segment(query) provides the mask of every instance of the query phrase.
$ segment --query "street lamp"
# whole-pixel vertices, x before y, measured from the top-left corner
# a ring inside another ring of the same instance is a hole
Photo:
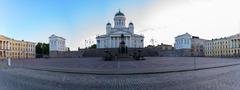
[[[198,53],[194,50],[197,48],[193,47],[192,46],[192,51],[191,49],[194,61],[193,64],[194,62],[194,70],[196,70],[196,55],[197,57],[196,53]]]

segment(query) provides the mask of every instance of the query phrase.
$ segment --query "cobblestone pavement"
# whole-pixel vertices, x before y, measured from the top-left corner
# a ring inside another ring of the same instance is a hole
[[[0,69],[6,68],[7,66],[7,62],[0,60]]]
[[[154,74],[130,75],[96,75],[76,74],[72,74],[52,72],[32,70],[19,68],[0,69],[0,90],[239,90],[240,86],[239,84],[240,82],[240,66],[236,66],[226,67],[201,70],[196,71],[180,72],[176,73]]]
[[[146,57],[147,60],[141,61],[137,61],[128,59],[124,59],[113,61],[103,61],[102,58],[59,58],[43,59],[23,60],[13,60],[12,63],[13,67],[25,67],[51,69],[56,69],[65,71],[80,72],[85,72],[110,73],[130,73],[135,72],[133,73],[152,72],[158,72],[171,71],[186,70],[190,70],[195,68],[194,65],[194,60],[196,60],[196,68],[204,68],[220,66],[235,64],[240,64],[240,60],[235,58],[215,58],[199,57],[193,58],[195,57]]]

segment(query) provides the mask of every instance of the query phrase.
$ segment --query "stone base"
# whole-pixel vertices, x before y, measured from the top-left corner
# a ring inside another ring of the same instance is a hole
[[[130,58],[132,57],[128,54],[120,54],[116,56],[119,58]]]

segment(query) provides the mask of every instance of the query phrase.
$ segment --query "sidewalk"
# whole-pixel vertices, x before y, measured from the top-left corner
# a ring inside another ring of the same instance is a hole
[[[13,66],[12,67],[18,68],[22,68],[36,70],[44,71],[59,72],[66,73],[85,74],[106,75],[122,75],[139,74],[143,74],[164,73],[179,72],[188,71],[199,70],[215,68],[227,67],[229,66],[240,65],[240,60],[236,59],[216,58],[197,58],[196,61],[196,65],[195,67],[193,61],[195,60],[190,57],[163,57],[165,58],[159,57],[150,57],[146,59],[148,60],[142,61],[106,61],[100,60],[97,58],[85,58],[75,59],[69,58],[53,60],[55,59],[52,59],[35,61],[37,60],[30,60],[13,62]]]

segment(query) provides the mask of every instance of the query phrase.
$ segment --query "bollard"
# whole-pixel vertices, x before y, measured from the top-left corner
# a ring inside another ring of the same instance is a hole
[[[9,57],[7,61],[8,61],[8,66],[11,66],[11,59]]]

